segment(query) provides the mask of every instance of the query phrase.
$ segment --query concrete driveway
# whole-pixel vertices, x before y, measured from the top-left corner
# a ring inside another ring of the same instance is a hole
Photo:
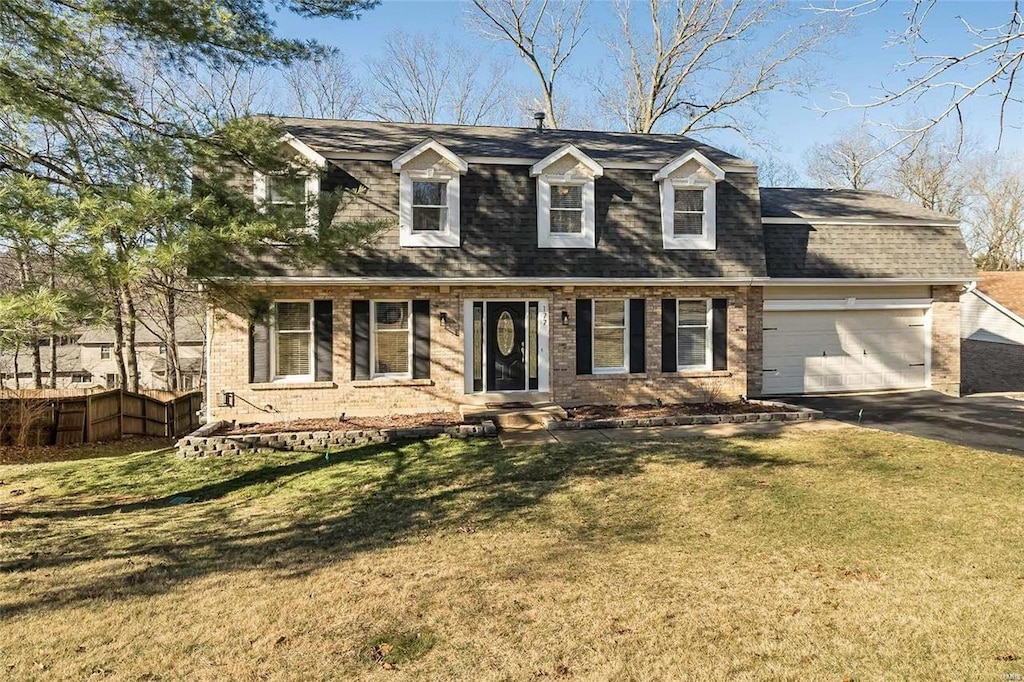
[[[1024,456],[1024,401],[994,396],[955,398],[929,391],[908,393],[844,396],[785,398],[785,401],[810,407],[823,411],[827,417],[841,421],[889,431],[908,434],[991,451]]]

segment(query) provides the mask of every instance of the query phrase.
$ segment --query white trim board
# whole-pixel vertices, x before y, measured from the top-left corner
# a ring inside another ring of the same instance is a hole
[[[805,279],[754,277],[659,278],[545,277],[408,277],[298,276],[224,277],[211,278],[217,280],[235,279],[249,283],[284,286],[330,285],[379,286],[383,285],[400,286],[410,285],[421,286],[505,286],[521,284],[543,286],[609,286],[632,285],[660,286],[831,286],[946,285],[965,284],[973,280],[966,278],[872,278],[854,279],[832,278],[811,278]]]
[[[1023,318],[1007,308],[994,299],[977,288],[972,288],[968,293],[974,294],[983,301],[991,306],[1001,313],[1005,315],[1018,324],[1024,327],[1024,318]]]

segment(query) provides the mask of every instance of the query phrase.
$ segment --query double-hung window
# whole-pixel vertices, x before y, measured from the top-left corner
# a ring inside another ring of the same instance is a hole
[[[710,299],[685,300],[676,300],[677,312],[677,366],[678,371],[693,370],[710,370],[712,365],[712,346],[711,339],[712,327],[711,312],[712,308]]]
[[[414,233],[434,233],[448,231],[448,201],[447,197],[448,181],[413,180],[412,185],[412,229]]]
[[[104,345],[100,347],[100,358],[106,360],[111,358],[111,347],[108,345]]]
[[[268,175],[266,179],[266,197],[269,204],[277,206],[306,206],[308,202],[306,182],[306,178],[300,176]]]
[[[374,301],[372,305],[372,371],[374,377],[387,376],[411,376],[411,318],[409,301]]]
[[[686,236],[702,236],[705,231],[705,191],[702,187],[697,189],[674,187],[673,236],[677,237]]]
[[[312,301],[283,301],[275,303],[274,328],[274,341],[275,345],[274,356],[275,378],[312,381],[313,355],[313,326]]]
[[[624,373],[628,371],[629,344],[627,301],[622,299],[613,300],[593,300],[593,373]]]
[[[583,233],[584,227],[584,201],[582,184],[569,184],[550,182],[550,233],[555,234],[578,235]]]

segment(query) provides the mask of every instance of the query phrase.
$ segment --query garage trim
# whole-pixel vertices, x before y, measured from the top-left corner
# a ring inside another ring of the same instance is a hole
[[[933,299],[859,299],[852,297],[844,299],[771,299],[764,301],[764,312],[826,311],[845,310],[884,310],[907,309],[926,309],[931,307]]]

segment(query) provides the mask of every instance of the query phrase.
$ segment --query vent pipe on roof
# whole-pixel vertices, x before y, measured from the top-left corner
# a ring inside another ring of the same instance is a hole
[[[535,112],[533,117],[536,122],[536,130],[541,132],[544,128],[545,112]]]

